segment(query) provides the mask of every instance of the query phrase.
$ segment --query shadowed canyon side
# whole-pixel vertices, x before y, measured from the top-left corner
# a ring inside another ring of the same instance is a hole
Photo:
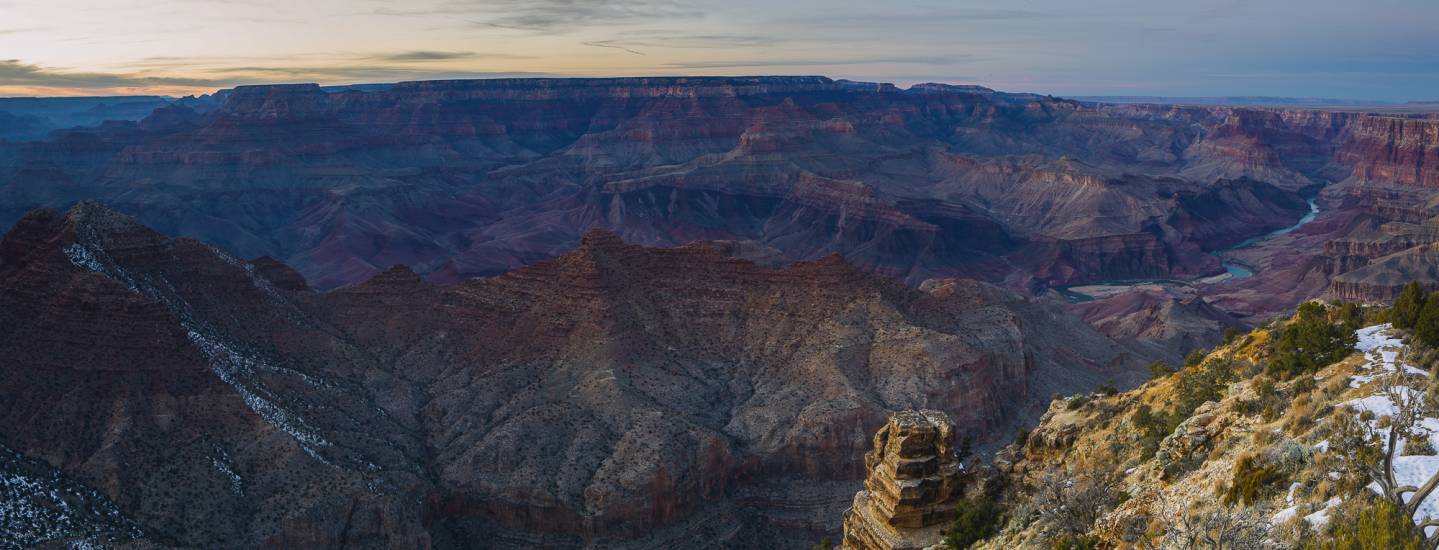
[[[626,244],[612,232],[590,231],[574,252],[499,276],[446,285],[430,284],[406,267],[394,267],[360,284],[325,293],[311,291],[299,275],[270,257],[243,262],[196,240],[166,237],[96,203],[84,202],[64,214],[40,209],[23,216],[0,243],[0,347],[8,351],[0,382],[0,434],[6,475],[45,480],[96,514],[58,517],[39,504],[33,521],[5,527],[60,540],[140,540],[166,546],[258,546],[463,547],[466,540],[483,540],[493,547],[663,547],[699,541],[803,547],[818,534],[839,532],[839,518],[867,471],[860,459],[892,411],[928,407],[954,418],[953,437],[995,438],[1041,413],[1051,393],[1137,383],[1142,360],[1058,309],[973,281],[935,280],[920,290],[856,269],[836,256],[770,269],[727,256],[706,242],[662,250]]]

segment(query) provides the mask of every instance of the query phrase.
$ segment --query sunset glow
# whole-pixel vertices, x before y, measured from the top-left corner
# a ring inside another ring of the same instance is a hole
[[[1288,0],[1269,2],[1198,2],[1166,6],[1135,0],[1107,0],[1080,3],[1057,0],[936,2],[903,0],[879,7],[870,2],[798,2],[643,0],[479,0],[163,1],[16,0],[0,3],[0,95],[194,94],[245,83],[316,81],[325,84],[526,75],[590,76],[617,75],[825,74],[833,77],[906,83],[931,81],[975,84],[1055,94],[1255,95],[1318,96],[1389,100],[1428,100],[1439,85],[1438,37],[1430,27],[1439,5],[1425,0],[1380,0],[1363,4]],[[1280,18],[1289,24],[1255,31]]]

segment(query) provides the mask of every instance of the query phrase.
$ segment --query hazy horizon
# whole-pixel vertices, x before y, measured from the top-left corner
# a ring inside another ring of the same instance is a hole
[[[246,84],[313,82],[328,85],[454,78],[812,74],[905,86],[922,82],[977,84],[997,89],[1068,96],[1293,97],[1401,102],[1439,100],[1439,60],[1430,54],[1439,44],[1431,23],[1439,20],[1439,4],[1417,0],[1379,0],[1363,3],[1300,0],[1179,2],[1101,0],[1078,6],[1059,0],[945,2],[898,0],[880,8],[856,1],[763,3],[753,0],[713,3],[673,0],[424,0],[413,2],[374,0],[295,2],[194,0],[187,2],[58,0],[44,3],[0,1],[0,96],[190,95]]]

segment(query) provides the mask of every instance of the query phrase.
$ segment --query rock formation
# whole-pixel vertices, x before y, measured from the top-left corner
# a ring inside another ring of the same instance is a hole
[[[955,517],[956,504],[961,496],[960,475],[961,466],[956,455],[954,426],[945,412],[931,410],[896,412],[874,437],[874,449],[865,454],[865,465],[868,472],[863,489],[855,495],[852,507],[844,514],[844,550],[917,550],[937,544],[941,540],[944,527]]]
[[[940,409],[962,421],[962,435],[995,438],[1042,411],[1050,393],[1138,383],[1143,361],[1062,311],[974,281],[940,281],[921,290],[855,268],[836,256],[772,269],[726,256],[703,242],[665,250],[627,244],[613,232],[593,231],[569,254],[492,278],[434,285],[405,266],[392,266],[367,282],[320,294],[274,259],[240,260],[198,241],[162,235],[98,204],[86,202],[65,213],[41,209],[24,216],[0,242],[0,441],[19,458],[0,460],[0,480],[55,471],[57,489],[103,514],[89,527],[0,525],[0,532],[106,534],[172,546],[453,548],[481,539],[491,548],[666,547],[701,541],[735,547],[802,548],[839,527],[840,513],[866,471],[862,459],[871,435],[895,409]]]

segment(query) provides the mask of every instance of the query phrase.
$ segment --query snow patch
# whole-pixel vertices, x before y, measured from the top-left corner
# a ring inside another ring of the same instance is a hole
[[[39,461],[27,458],[0,445],[0,548],[26,548],[47,542],[68,539],[102,539],[109,542],[126,541],[142,537],[141,531],[101,494],[82,484],[67,479],[57,470]],[[99,542],[79,541],[97,547]]]

